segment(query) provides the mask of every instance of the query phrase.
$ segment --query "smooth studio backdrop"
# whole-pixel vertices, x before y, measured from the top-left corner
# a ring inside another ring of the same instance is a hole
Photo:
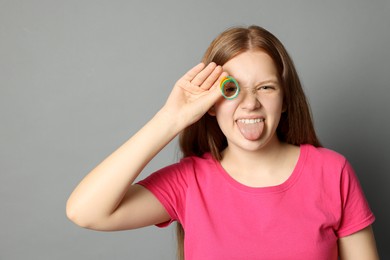
[[[353,165],[377,219],[374,228],[382,259],[390,259],[390,211],[388,199],[390,195],[390,122],[388,114],[390,110],[390,1],[351,0],[347,1],[206,1],[118,1],[0,0],[0,259],[173,259],[175,255],[174,228],[161,229],[150,227],[134,231],[114,232],[94,232],[77,227],[65,217],[65,202],[75,186],[91,169],[132,135],[163,105],[175,81],[190,68],[199,62],[207,46],[217,34],[231,26],[258,24],[271,31],[284,43],[295,63],[311,105],[317,131],[324,145],[345,155]],[[178,151],[175,141],[156,157],[139,178],[177,160]]]

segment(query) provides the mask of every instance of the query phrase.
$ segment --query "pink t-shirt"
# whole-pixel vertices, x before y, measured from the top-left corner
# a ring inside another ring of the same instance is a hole
[[[196,157],[184,158],[178,163],[160,170],[139,183],[152,192],[163,205],[171,217],[171,221],[158,225],[165,226],[174,221],[178,221],[183,225],[185,232],[185,260],[230,259],[263,259],[270,260],[295,259],[338,260],[337,239],[354,233],[373,223],[375,219],[365,198],[358,180],[348,161],[336,152],[323,148],[316,148],[310,145],[301,145],[299,159],[290,177],[280,185],[260,188],[248,187],[234,180],[210,154],[205,154],[202,158]]]

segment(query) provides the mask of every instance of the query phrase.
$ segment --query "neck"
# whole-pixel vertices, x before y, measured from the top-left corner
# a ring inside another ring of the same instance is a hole
[[[262,169],[262,172],[269,172],[280,163],[284,156],[283,155],[288,145],[281,142],[276,138],[260,149],[253,151],[249,151],[245,150],[235,147],[227,147],[223,153],[223,156],[221,162],[223,166],[230,170],[234,172],[239,170],[242,174],[246,172],[251,173],[259,171],[252,171],[255,169]]]
[[[299,157],[299,147],[283,143],[276,139],[275,143],[269,144],[255,151],[244,151],[240,150],[236,147],[229,147],[225,149],[221,163],[226,172],[235,180],[245,185],[253,187],[261,187],[274,186],[282,183],[287,180],[292,173],[295,167]]]
[[[285,147],[284,143],[280,142],[278,138],[276,136],[270,140],[267,144],[265,144],[260,148],[256,150],[246,150],[236,146],[232,145],[233,146],[228,146],[223,152],[223,158],[226,156],[231,157],[229,156],[234,156],[234,158],[241,159],[246,159],[251,160],[255,157],[255,161],[263,160],[263,158],[266,162],[269,158],[269,157],[273,157],[274,155],[279,153]],[[228,158],[231,159],[233,158]]]

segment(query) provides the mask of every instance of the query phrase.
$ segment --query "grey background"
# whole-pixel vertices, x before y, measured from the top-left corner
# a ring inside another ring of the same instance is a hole
[[[105,233],[86,230],[77,227],[65,218],[65,204],[68,196],[77,183],[99,162],[133,134],[161,107],[175,81],[192,66],[199,62],[210,41],[219,33],[230,26],[258,24],[273,32],[286,46],[295,62],[311,104],[317,131],[324,145],[343,153],[354,166],[377,219],[374,225],[378,245],[382,259],[390,259],[389,197],[390,145],[389,99],[390,63],[390,1],[198,1],[44,1],[0,0],[0,222],[0,259],[173,259],[175,254],[174,228],[160,229],[153,227],[132,231]],[[174,142],[153,160],[141,177],[177,159],[178,153]]]

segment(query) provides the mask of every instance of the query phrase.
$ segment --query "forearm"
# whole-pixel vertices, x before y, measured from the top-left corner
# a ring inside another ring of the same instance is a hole
[[[94,222],[109,217],[115,210],[134,181],[148,162],[166,145],[180,132],[182,128],[179,124],[177,119],[173,115],[161,110],[140,130],[131,138],[102,162],[85,177],[76,188],[71,195],[67,203],[67,216],[77,223],[86,226],[90,222]]]

